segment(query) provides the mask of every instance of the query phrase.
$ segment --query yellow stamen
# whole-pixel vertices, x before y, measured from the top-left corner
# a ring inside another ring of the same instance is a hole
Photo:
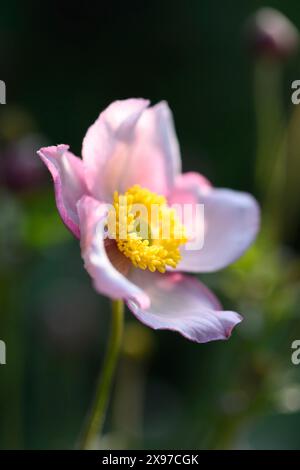
[[[113,208],[109,211],[107,223],[109,236],[116,240],[118,248],[125,256],[131,260],[134,266],[144,270],[148,269],[153,272],[157,270],[163,274],[168,266],[175,268],[181,259],[179,247],[187,242],[185,229],[178,219],[175,210],[168,206],[165,198],[137,185],[136,185],[127,190],[124,195],[120,195],[115,191],[114,197]]]

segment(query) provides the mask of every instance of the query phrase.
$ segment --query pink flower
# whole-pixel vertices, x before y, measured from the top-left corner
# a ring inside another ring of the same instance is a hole
[[[196,173],[181,173],[181,158],[171,113],[165,101],[149,108],[149,102],[142,99],[129,99],[112,103],[88,130],[83,142],[82,160],[71,153],[67,144],[43,148],[38,153],[51,172],[54,182],[57,207],[66,226],[80,239],[82,255],[86,269],[92,278],[95,290],[114,299],[124,299],[129,308],[140,321],[155,329],[167,329],[177,331],[190,340],[201,342],[228,338],[234,326],[241,321],[241,316],[235,312],[223,310],[214,294],[198,280],[185,272],[210,272],[223,268],[241,256],[255,238],[259,225],[259,208],[254,198],[250,194],[224,189],[216,189],[202,176]],[[116,241],[107,239],[99,233],[99,225],[105,226],[108,214],[108,203],[113,204],[115,191],[124,194],[136,184],[147,190],[165,197],[169,204],[204,204],[204,224],[205,236],[204,245],[201,249],[190,251],[184,245],[180,246],[181,259],[164,273],[156,271],[154,265],[135,267],[130,256],[124,255]]]

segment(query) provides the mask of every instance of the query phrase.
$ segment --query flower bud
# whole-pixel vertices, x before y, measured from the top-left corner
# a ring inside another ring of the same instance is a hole
[[[285,59],[292,55],[297,51],[299,42],[299,34],[297,29],[287,17],[280,12],[272,8],[260,8],[248,21],[246,27],[246,33],[250,49],[255,56],[256,57],[268,58],[274,60]]]
[[[41,142],[46,142],[42,136],[34,134],[30,134],[22,138],[7,145],[4,151],[1,152],[0,159],[0,182],[13,191],[31,189],[42,185],[46,180],[46,175],[43,167],[40,161],[36,156],[36,149],[40,147]]]

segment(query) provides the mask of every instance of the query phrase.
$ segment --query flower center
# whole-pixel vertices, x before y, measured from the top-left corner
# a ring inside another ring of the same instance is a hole
[[[176,214],[175,209],[169,208],[165,198],[137,185],[129,189],[122,196],[117,192],[114,193],[114,198],[113,207],[108,214],[107,225],[109,237],[115,239],[119,250],[128,258],[131,260],[134,266],[144,270],[148,269],[153,272],[157,270],[163,274],[166,270],[167,265],[175,269],[181,258],[179,247],[187,242],[187,239],[184,226],[180,222]]]

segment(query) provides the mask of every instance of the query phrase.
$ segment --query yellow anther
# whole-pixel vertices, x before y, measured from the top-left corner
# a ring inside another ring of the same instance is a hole
[[[120,195],[115,190],[113,201],[113,208],[109,211],[107,223],[110,238],[116,239],[118,248],[125,256],[131,260],[134,266],[144,270],[148,269],[153,272],[157,270],[163,274],[168,266],[175,268],[181,259],[179,247],[187,242],[187,239],[184,226],[180,222],[175,211],[168,206],[165,198],[137,185],[136,185],[127,190],[124,194]]]

